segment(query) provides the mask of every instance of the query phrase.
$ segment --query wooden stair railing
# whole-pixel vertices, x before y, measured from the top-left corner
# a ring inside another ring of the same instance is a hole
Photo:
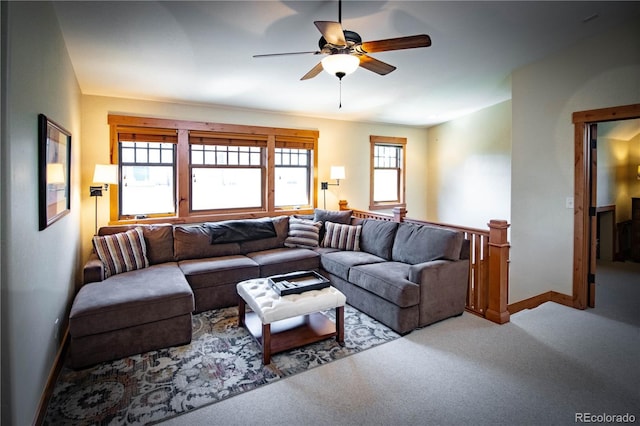
[[[399,207],[393,208],[392,214],[377,213],[349,208],[347,200],[339,200],[339,210],[353,210],[353,216],[357,218],[430,225],[461,231],[470,244],[470,255],[469,280],[466,303],[466,310],[499,324],[509,322],[510,318],[507,306],[508,300],[509,277],[508,270],[510,245],[508,241],[507,231],[510,225],[505,220],[489,220],[488,229],[479,229],[407,218],[405,208]]]

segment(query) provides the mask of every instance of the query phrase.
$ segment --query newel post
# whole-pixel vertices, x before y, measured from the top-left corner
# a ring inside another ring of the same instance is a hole
[[[510,316],[507,306],[508,300],[508,286],[509,282],[508,271],[510,246],[507,236],[507,230],[510,225],[505,220],[490,220],[489,225],[489,274],[488,297],[488,305],[485,317],[489,320],[499,324],[509,322]]]
[[[394,207],[392,210],[395,222],[403,222],[405,217],[406,217],[407,212],[405,207]]]
[[[348,210],[348,201],[346,200],[339,200],[339,210]]]

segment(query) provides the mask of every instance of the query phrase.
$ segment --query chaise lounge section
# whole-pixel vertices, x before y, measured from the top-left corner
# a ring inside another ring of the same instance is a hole
[[[71,338],[69,353],[70,365],[75,369],[105,361],[160,348],[185,344],[191,342],[192,330],[192,312],[194,308],[193,293],[176,262],[168,262],[110,277],[107,281],[90,283],[83,286],[77,294],[70,313],[69,331]]]

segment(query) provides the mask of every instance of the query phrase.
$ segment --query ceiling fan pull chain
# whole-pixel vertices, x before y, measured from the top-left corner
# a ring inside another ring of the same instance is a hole
[[[342,106],[341,99],[341,93],[342,79],[340,79],[339,82],[339,108],[340,110]]]

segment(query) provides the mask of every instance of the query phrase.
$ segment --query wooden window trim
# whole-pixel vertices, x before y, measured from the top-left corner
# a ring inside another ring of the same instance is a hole
[[[307,129],[296,129],[204,122],[109,114],[107,120],[110,130],[110,142],[111,164],[119,164],[118,152],[119,134],[124,133],[131,135],[147,135],[164,142],[176,143],[176,184],[177,216],[151,217],[144,219],[121,220],[118,216],[118,191],[110,191],[110,224],[143,223],[190,223],[250,217],[261,217],[279,214],[309,214],[313,212],[313,207],[317,205],[317,168],[319,131]],[[266,172],[264,191],[265,202],[262,209],[244,209],[209,212],[189,212],[190,175],[189,150],[190,138],[200,138],[207,141],[199,143],[225,144],[224,139],[229,144],[244,144],[265,147],[266,165]],[[275,146],[287,148],[299,148],[312,150],[312,205],[299,209],[289,209],[275,208],[274,170]]]
[[[377,210],[390,209],[396,207],[406,208],[406,152],[407,138],[384,136],[370,135],[370,197],[369,210]],[[374,202],[374,179],[375,161],[374,163],[375,149],[376,145],[386,145],[399,146],[402,151],[399,191],[400,202]]]

